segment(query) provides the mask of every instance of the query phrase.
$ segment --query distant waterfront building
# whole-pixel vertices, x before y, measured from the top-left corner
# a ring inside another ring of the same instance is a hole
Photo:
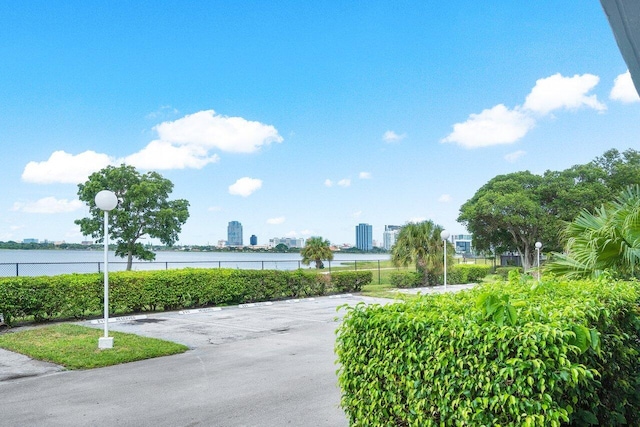
[[[451,236],[451,241],[454,247],[456,255],[469,255],[473,254],[472,239],[472,235],[468,234],[457,234]]]
[[[35,244],[39,243],[39,239],[31,238],[26,238],[28,239],[23,239],[23,242],[21,243],[27,244],[31,243],[35,243]]]
[[[356,231],[356,247],[363,251],[369,251],[373,249],[372,226],[369,224],[361,223],[355,227]]]
[[[399,232],[402,227],[394,225],[385,225],[385,229],[383,233],[383,248],[386,250],[391,250],[396,241]]]
[[[305,240],[302,238],[295,238],[283,237],[281,238],[275,238],[269,239],[268,247],[274,248],[280,244],[284,244],[289,248],[303,248],[305,244]]]
[[[258,240],[256,235],[251,235],[250,240],[250,245],[252,246],[256,246],[258,244]]]
[[[218,240],[217,246],[221,248],[222,248],[226,246],[227,246],[227,241],[225,240]]]
[[[232,221],[228,223],[228,235],[227,242],[228,246],[243,246],[243,233],[242,224],[237,221]]]

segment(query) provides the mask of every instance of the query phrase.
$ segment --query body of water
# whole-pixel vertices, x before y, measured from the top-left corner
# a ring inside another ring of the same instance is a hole
[[[156,253],[156,260],[151,262],[134,260],[133,270],[153,270],[183,268],[187,267],[206,268],[267,269],[288,270],[303,268],[314,268],[314,263],[307,267],[301,264],[301,256],[296,253],[255,253],[160,251]],[[104,252],[97,250],[0,250],[0,276],[29,276],[77,273],[89,273],[103,271]],[[390,254],[351,254],[335,253],[333,262],[325,262],[325,267],[330,268],[347,262],[354,263],[365,261],[388,260]],[[114,252],[109,252],[109,271],[126,270],[126,260],[115,256]]]

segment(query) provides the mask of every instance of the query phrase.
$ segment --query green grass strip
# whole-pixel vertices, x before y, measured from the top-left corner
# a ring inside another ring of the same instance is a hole
[[[31,358],[54,363],[63,366],[68,369],[91,369],[181,353],[189,349],[182,344],[120,332],[110,332],[110,336],[114,337],[114,345],[112,349],[98,349],[98,340],[103,334],[102,330],[71,324],[60,324],[51,326],[43,327],[0,335],[0,347],[12,351],[25,355]]]

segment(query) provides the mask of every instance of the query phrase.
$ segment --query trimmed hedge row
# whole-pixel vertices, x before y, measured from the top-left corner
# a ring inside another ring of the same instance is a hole
[[[448,283],[458,284],[477,283],[491,272],[491,265],[459,264],[448,269],[447,276]],[[412,271],[397,271],[390,274],[390,282],[393,287],[400,288],[410,288],[423,286],[422,277],[418,272]],[[439,283],[443,280],[440,276]]]
[[[342,406],[354,426],[535,426],[640,425],[640,320],[638,316],[640,283],[584,281],[572,282],[553,280],[538,285],[514,279],[510,282],[478,286],[474,290],[451,294],[429,295],[400,304],[347,307],[344,320],[338,331],[336,350],[340,364],[339,381],[342,391]]]
[[[372,281],[372,271],[336,272],[330,275],[302,270],[291,271],[218,269],[182,269],[175,270],[128,272],[114,272],[109,275],[109,308],[111,313],[168,310],[216,305],[226,305],[355,291],[361,290],[362,286]],[[71,275],[0,278],[0,312],[9,326],[15,318],[33,318],[36,322],[58,318],[81,318],[89,314],[100,313],[103,308],[103,274],[71,274]]]

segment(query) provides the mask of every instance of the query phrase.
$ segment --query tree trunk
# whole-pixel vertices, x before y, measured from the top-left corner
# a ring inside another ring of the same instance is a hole
[[[133,257],[132,251],[130,250],[127,255],[127,264],[126,271],[131,271],[132,267],[132,263]]]

